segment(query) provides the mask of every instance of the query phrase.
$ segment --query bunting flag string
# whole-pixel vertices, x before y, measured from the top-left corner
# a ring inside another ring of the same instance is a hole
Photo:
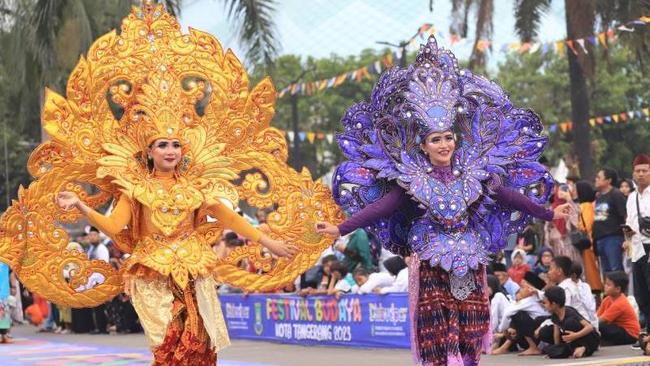
[[[613,114],[589,118],[589,125],[593,128],[602,125],[625,123],[631,120],[645,118],[646,122],[650,122],[650,107],[646,107],[638,110],[631,110]],[[559,131],[565,133],[573,130],[573,121],[566,121],[564,122],[551,124],[547,127],[550,133],[555,133]]]
[[[584,53],[588,53],[586,43],[590,43],[595,47],[602,47],[607,48],[607,40],[614,42],[617,40],[619,34],[623,32],[634,32],[637,27],[645,26],[650,23],[650,14],[590,36],[574,39],[568,39],[546,42],[513,42],[496,45],[491,40],[481,39],[476,43],[476,49],[481,52],[487,52],[492,45],[502,52],[534,53],[541,50],[542,54],[546,54],[550,51],[554,51],[561,56],[565,56],[567,47],[572,52],[577,55],[579,51]],[[432,24],[427,23],[420,26],[418,33],[408,41],[410,50],[417,50],[422,39],[427,37],[432,34],[436,34],[438,39],[446,39],[451,46],[466,44],[470,43],[469,38],[462,38],[456,34],[446,35],[436,30]]]
[[[366,66],[354,70],[348,71],[339,75],[326,79],[308,82],[300,82],[291,84],[280,90],[277,97],[281,98],[286,95],[294,95],[298,94],[307,95],[311,95],[318,91],[335,88],[347,81],[354,81],[359,82],[365,79],[371,78],[371,75],[379,75],[386,69],[393,65],[393,60],[399,57],[395,53],[384,55],[381,59]]]
[[[645,119],[645,121],[650,122],[650,107],[646,107],[638,110],[631,110],[613,114],[589,118],[589,124],[591,128],[603,125],[611,125],[615,124],[626,123],[636,119]],[[317,143],[321,141],[325,141],[329,144],[333,144],[335,139],[336,133],[329,133],[321,131],[299,131],[296,137],[294,131],[280,130],[285,136],[289,143],[293,143],[294,139],[298,138],[300,142],[307,142],[311,144]],[[548,132],[553,133],[560,132],[565,133],[573,130],[573,121],[566,121],[559,123],[555,123],[548,125]]]

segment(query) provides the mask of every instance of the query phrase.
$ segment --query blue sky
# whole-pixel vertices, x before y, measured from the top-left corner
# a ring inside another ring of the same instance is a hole
[[[385,46],[378,45],[375,41],[387,41],[395,43],[410,38],[422,23],[433,23],[436,29],[447,35],[450,21],[451,5],[450,0],[435,0],[433,13],[428,10],[429,0],[278,0],[275,21],[281,45],[280,54],[296,54],[304,56],[326,57],[332,54],[336,54],[344,56],[357,54],[365,48],[381,49]],[[224,3],[219,0],[186,0],[181,14],[181,24],[185,30],[190,26],[206,31],[216,36],[226,48],[230,48],[243,59],[243,53],[236,41],[236,36],[232,25],[226,20]],[[494,34],[493,39],[495,47],[490,57],[489,67],[494,67],[498,61],[503,59],[503,55],[498,49],[499,45],[519,40],[514,32],[513,0],[495,0]],[[551,10],[543,17],[539,41],[552,41],[566,38],[564,6],[563,2],[553,1]],[[466,59],[471,52],[474,30],[470,29],[469,41],[450,47],[459,59]],[[449,47],[447,39],[438,39],[441,45]]]

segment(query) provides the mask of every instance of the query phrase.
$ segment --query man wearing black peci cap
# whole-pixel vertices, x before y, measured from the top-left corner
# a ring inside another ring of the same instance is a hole
[[[491,264],[491,267],[494,274],[499,280],[500,284],[504,287],[511,301],[516,298],[516,294],[519,290],[520,286],[510,278],[505,265],[501,263],[496,262]]]

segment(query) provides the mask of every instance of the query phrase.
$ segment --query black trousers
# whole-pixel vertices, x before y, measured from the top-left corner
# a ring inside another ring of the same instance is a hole
[[[640,310],[644,314],[646,321],[646,331],[649,327],[650,319],[650,264],[647,262],[648,258],[647,254],[634,263],[633,264],[634,296]]]
[[[549,318],[548,316],[541,316],[534,319],[530,316],[530,314],[524,311],[520,311],[513,315],[511,319],[510,327],[516,330],[517,334],[517,338],[516,342],[520,347],[525,349],[529,346],[527,341],[526,341],[525,337],[530,337],[538,343],[539,340],[535,339],[534,332],[545,320]]]
[[[107,332],[107,324],[106,305],[102,304],[94,308],[92,308],[93,318],[94,329],[99,331],[103,333],[103,332]]]
[[[633,337],[626,331],[621,327],[617,325],[609,323],[599,322],[599,329],[603,341],[607,342],[612,345],[621,345],[632,344],[636,342],[637,338]]]

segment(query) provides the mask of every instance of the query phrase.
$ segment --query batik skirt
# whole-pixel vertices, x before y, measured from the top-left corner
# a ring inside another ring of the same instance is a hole
[[[484,284],[486,278],[485,269],[482,265],[474,274],[475,278],[475,288],[465,300],[455,299],[451,291],[449,273],[439,267],[433,267],[426,261],[421,262],[413,257],[410,270],[410,287],[409,291],[412,327],[412,338],[411,342],[414,360],[426,366],[433,365],[466,366],[478,364],[484,341],[489,330],[490,318],[488,294]]]

